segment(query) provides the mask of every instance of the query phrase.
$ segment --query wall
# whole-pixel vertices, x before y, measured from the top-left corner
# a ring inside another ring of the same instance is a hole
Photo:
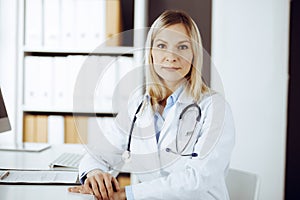
[[[217,72],[219,73],[223,83],[225,95],[232,108],[235,120],[236,128],[236,145],[233,154],[231,167],[253,172],[259,175],[261,180],[260,195],[260,200],[271,200],[283,199],[284,187],[285,153],[286,131],[287,99],[288,67],[289,0],[254,0],[250,1],[246,0],[213,0],[212,29],[212,59],[216,67],[216,71],[212,71],[212,86],[217,87]]]
[[[0,144],[7,143],[13,143],[15,138],[14,131],[16,114],[16,93],[17,95],[16,86],[17,52],[17,0],[9,0],[11,1],[4,0],[0,0],[0,84],[3,95],[5,99],[6,106],[11,124],[13,130],[0,134]]]

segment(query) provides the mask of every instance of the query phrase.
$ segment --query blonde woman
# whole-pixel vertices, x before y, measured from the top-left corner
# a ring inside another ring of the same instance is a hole
[[[202,80],[202,74],[203,52],[199,30],[193,20],[185,12],[168,10],[161,14],[152,25],[148,34],[145,51],[146,55],[146,92],[142,98],[132,98],[126,113],[129,113],[131,124],[126,130],[118,128],[111,129],[112,139],[107,139],[112,143],[116,143],[117,149],[124,153],[118,153],[114,156],[102,156],[98,159],[88,154],[82,161],[79,170],[82,186],[70,187],[68,191],[93,194],[99,199],[202,199],[206,200],[213,199],[229,199],[225,183],[225,179],[230,160],[231,153],[234,145],[234,127],[231,110],[222,95],[212,91]],[[112,171],[116,165],[120,166],[121,162],[121,167],[117,169],[135,173],[138,179],[138,183],[121,188]],[[118,137],[116,132],[127,132]]]

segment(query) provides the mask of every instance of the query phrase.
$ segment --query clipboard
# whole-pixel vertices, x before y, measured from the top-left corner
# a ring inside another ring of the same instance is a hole
[[[0,184],[11,184],[16,185],[14,184],[27,185],[27,184],[34,185],[32,184],[41,185],[80,185],[80,184],[77,171],[71,171],[49,170],[32,170],[6,169],[0,169],[0,173],[4,173],[2,172],[7,171],[9,172],[7,176],[0,180]]]

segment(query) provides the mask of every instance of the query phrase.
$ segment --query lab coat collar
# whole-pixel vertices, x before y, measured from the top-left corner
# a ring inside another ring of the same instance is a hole
[[[191,97],[189,93],[188,95],[187,89],[188,88],[184,87],[183,90],[180,95],[177,102],[183,104],[189,104],[194,103],[194,101],[192,97]]]
[[[202,96],[200,100],[200,101],[196,102],[194,100],[192,96],[188,93],[187,88],[189,86],[185,86],[180,96],[179,97],[177,102],[181,104],[187,105],[190,104],[195,103],[200,104],[201,101],[201,100],[205,98],[213,95],[217,93],[213,90],[209,89],[209,91],[203,94],[203,93],[201,94]]]
[[[192,97],[187,93],[186,88],[185,88],[179,97],[177,102],[183,104],[190,104],[194,102]]]

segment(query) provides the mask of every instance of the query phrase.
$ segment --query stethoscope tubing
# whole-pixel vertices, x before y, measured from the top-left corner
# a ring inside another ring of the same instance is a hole
[[[139,105],[134,115],[131,125],[129,133],[128,142],[126,151],[122,154],[125,156],[123,156],[125,160],[130,158],[130,154],[131,152],[130,148],[131,144],[131,140],[135,123],[137,118],[137,114],[138,114],[144,102],[143,100]],[[198,110],[198,115],[196,119],[196,123],[194,127],[193,132],[189,140],[185,146],[183,150],[184,151],[191,139],[194,133],[196,125],[200,122],[201,116],[201,111],[200,106],[196,103],[192,103],[184,108],[180,114],[179,117],[179,121],[181,121],[185,113],[192,107],[196,107]],[[177,154],[181,156],[188,156],[197,157],[198,155],[199,154],[192,152],[194,153],[188,154],[183,154],[178,152],[177,137],[178,134],[176,134],[176,147],[177,153],[172,150],[173,149],[167,148],[166,147],[166,151],[172,153]]]
[[[139,105],[134,115],[134,117],[132,121],[130,130],[129,135],[127,147],[127,151],[130,152],[130,148],[132,135],[134,126],[135,123],[137,118],[137,114],[138,114],[142,106],[143,102],[143,100]]]

